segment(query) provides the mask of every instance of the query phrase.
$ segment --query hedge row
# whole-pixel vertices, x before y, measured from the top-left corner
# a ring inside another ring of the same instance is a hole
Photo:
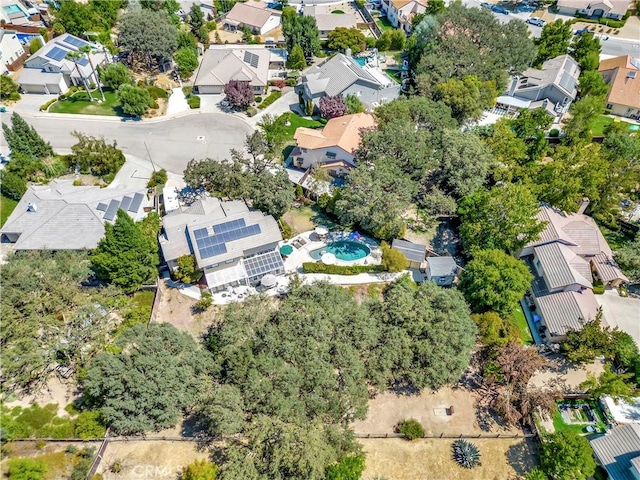
[[[311,273],[318,273],[342,275],[355,275],[363,273],[379,273],[384,271],[382,265],[350,265],[346,266],[334,265],[329,265],[321,263],[311,262],[307,262],[302,265],[304,273],[310,274]]]
[[[261,110],[266,108],[273,103],[279,98],[282,96],[282,92],[277,90],[273,92],[259,105],[258,104],[258,109],[262,109]]]
[[[200,106],[201,100],[199,96],[194,95],[190,95],[187,99],[188,104],[191,110],[192,109],[200,108]]]

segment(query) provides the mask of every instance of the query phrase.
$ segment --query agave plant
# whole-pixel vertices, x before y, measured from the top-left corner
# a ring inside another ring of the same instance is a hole
[[[453,444],[453,455],[456,462],[462,467],[471,469],[480,465],[480,453],[476,445],[466,440],[461,439],[455,441]]]

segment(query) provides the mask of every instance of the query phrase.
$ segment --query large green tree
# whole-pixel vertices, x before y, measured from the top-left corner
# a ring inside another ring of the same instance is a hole
[[[480,313],[488,311],[494,311],[504,317],[509,317],[517,306],[519,301],[530,286],[533,277],[526,265],[521,261],[516,259],[500,250],[493,250],[474,251],[474,258],[467,265],[461,277],[459,287],[474,312]]]
[[[123,84],[118,88],[117,97],[123,112],[128,115],[135,116],[137,117],[145,114],[149,108],[153,105],[153,101],[149,92],[147,89],[128,84]]]
[[[536,198],[526,186],[519,184],[506,184],[502,186],[496,186],[488,190],[484,189],[475,192],[460,201],[458,211],[461,221],[460,234],[466,251],[471,252],[475,249],[499,249],[508,252],[515,252],[534,239],[543,231],[545,225],[537,220],[539,204]]]
[[[179,73],[182,78],[187,79],[191,76],[198,66],[198,58],[197,54],[195,50],[190,48],[180,48],[174,55],[174,61],[176,62]]]
[[[627,275],[631,282],[640,282],[640,234],[637,234],[634,241],[623,246],[616,251],[615,257],[623,270]]]
[[[93,270],[100,278],[119,287],[128,292],[133,292],[146,282],[153,281],[156,275],[156,267],[159,263],[157,237],[143,233],[142,224],[136,224],[132,218],[124,211],[120,209],[114,224],[109,223],[105,224],[105,236],[91,255],[90,259]]]
[[[534,41],[539,50],[534,64],[540,67],[544,61],[548,60],[567,53],[573,34],[571,28],[571,22],[565,22],[559,19],[554,22],[548,23],[543,27],[539,38]]]
[[[581,436],[573,430],[564,430],[545,436],[539,448],[542,470],[551,477],[558,480],[585,480],[595,474],[596,464],[593,458],[593,453],[589,443],[586,437]]]
[[[589,95],[584,97],[577,101],[572,103],[569,109],[569,118],[565,123],[564,130],[566,143],[571,144],[590,142],[592,138],[594,125],[596,120],[604,111],[605,104],[604,97],[600,96],[593,96]]]
[[[125,162],[125,157],[121,150],[117,149],[117,142],[115,141],[111,144],[107,143],[104,137],[96,137],[85,135],[75,130],[72,135],[78,139],[78,143],[74,144],[71,149],[73,153],[67,157],[67,162],[72,166],[77,166],[82,173],[89,173],[101,177],[109,175],[115,175]]]
[[[300,45],[296,44],[293,47],[287,59],[286,64],[287,68],[294,70],[304,70],[307,66],[304,53]]]
[[[122,63],[113,63],[98,69],[99,77],[102,82],[113,90],[117,90],[123,84],[132,84],[132,75],[128,68]]]
[[[451,107],[453,117],[461,124],[468,120],[479,120],[483,110],[494,105],[497,94],[494,80],[482,82],[474,75],[468,75],[461,79],[452,78],[442,83],[436,85],[434,89],[434,99],[442,102]]]
[[[34,159],[41,159],[53,155],[53,151],[49,142],[45,142],[35,129],[31,126],[17,113],[13,112],[11,116],[11,126],[2,122],[2,127],[6,141],[14,156],[21,155]]]
[[[121,48],[130,52],[136,60],[142,63],[148,69],[152,68],[154,63],[165,58],[171,58],[178,45],[178,31],[175,25],[171,23],[166,11],[142,10],[133,10],[120,17],[118,40]]]
[[[104,419],[116,434],[134,434],[169,428],[177,423],[184,409],[194,404],[204,385],[205,376],[210,366],[206,353],[199,349],[192,337],[169,324],[138,325],[123,332],[116,341],[117,353],[101,353],[90,362],[84,382],[85,395],[90,402],[100,408]]]
[[[283,34],[285,39],[287,51],[292,53],[294,46],[298,45],[302,48],[305,58],[310,59],[320,51],[320,44],[319,33],[316,20],[313,16],[299,15],[296,9],[292,7],[283,8],[282,21]]]
[[[0,99],[3,100],[15,101],[20,99],[19,89],[19,85],[13,81],[13,79],[7,75],[2,75],[0,78]]]
[[[595,37],[595,33],[587,32],[583,32],[577,39],[573,41],[569,49],[569,54],[578,62],[583,74],[587,71],[592,71],[597,70],[599,63],[599,57],[601,50],[600,38]]]
[[[328,42],[327,46],[331,49],[345,51],[350,48],[353,53],[358,53],[362,51],[366,48],[365,35],[357,28],[352,28],[338,27],[328,33]]]

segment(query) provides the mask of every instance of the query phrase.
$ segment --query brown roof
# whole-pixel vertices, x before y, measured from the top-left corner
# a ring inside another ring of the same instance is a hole
[[[373,127],[375,123],[374,117],[366,112],[330,119],[322,130],[316,130],[303,127],[299,127],[296,131],[294,137],[299,147],[310,149],[316,149],[337,146],[350,153],[359,146],[361,136],[359,131],[363,128]]]
[[[640,108],[640,70],[633,68],[617,68],[610,81],[611,88],[607,98],[607,103],[617,104],[633,108]]]
[[[422,0],[391,0],[391,2],[394,6],[398,10],[410,3],[415,2],[424,6],[426,6],[426,1]]]
[[[628,55],[610,58],[605,60],[602,60],[599,64],[598,70],[601,72],[611,70],[617,68],[635,68],[631,62],[632,56]]]
[[[261,8],[257,6],[246,4],[248,3],[237,2],[227,14],[225,19],[234,21],[253,27],[262,28],[267,21],[272,15],[276,15],[280,16],[281,12],[276,11],[265,8]]]

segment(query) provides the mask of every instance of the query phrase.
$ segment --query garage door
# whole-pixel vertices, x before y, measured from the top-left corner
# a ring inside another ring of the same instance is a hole
[[[35,85],[21,84],[21,86],[22,90],[26,93],[42,93],[42,94],[46,93],[46,91],[44,85]]]
[[[61,93],[60,86],[59,84],[47,84],[47,87],[50,94],[57,94]]]
[[[199,95],[200,94],[219,94],[223,93],[223,87],[221,86],[207,85],[200,85],[197,87]]]

